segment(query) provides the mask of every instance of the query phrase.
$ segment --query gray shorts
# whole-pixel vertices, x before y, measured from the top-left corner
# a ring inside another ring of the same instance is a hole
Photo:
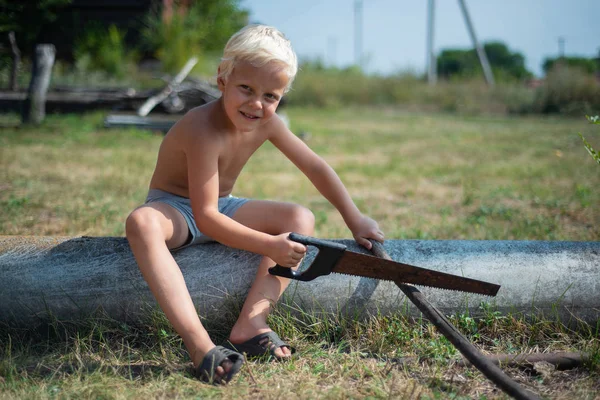
[[[186,221],[190,234],[188,240],[184,245],[172,250],[178,250],[191,245],[210,242],[214,240],[201,232],[197,226],[193,214],[190,199],[157,189],[150,189],[145,204],[158,202],[164,203],[174,208],[182,214]],[[218,199],[218,208],[219,212],[229,217],[233,217],[236,211],[244,204],[250,200],[229,195]]]

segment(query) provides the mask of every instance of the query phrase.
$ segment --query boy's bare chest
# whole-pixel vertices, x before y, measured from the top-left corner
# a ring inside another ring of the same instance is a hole
[[[218,163],[219,175],[221,179],[231,179],[235,180],[249,159],[264,142],[265,138],[253,138],[247,139],[233,140],[228,142],[221,152]]]

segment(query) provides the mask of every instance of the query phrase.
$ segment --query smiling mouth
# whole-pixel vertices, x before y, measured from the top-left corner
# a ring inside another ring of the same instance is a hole
[[[240,111],[240,115],[241,114],[245,117],[249,119],[254,120],[259,119],[260,117],[245,113],[246,112]]]

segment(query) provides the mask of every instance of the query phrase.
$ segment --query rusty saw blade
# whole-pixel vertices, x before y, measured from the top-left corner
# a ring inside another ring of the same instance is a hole
[[[291,233],[289,239],[303,244],[317,247],[319,251],[315,259],[307,269],[301,272],[277,265],[269,269],[270,274],[303,281],[309,281],[321,276],[332,273],[338,273],[371,278],[466,292],[495,296],[499,290],[500,285],[428,269],[364,254],[348,251],[345,245],[312,237]]]

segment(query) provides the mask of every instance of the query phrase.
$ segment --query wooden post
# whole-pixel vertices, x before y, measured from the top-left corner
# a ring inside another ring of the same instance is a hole
[[[19,49],[17,45],[15,35],[13,31],[8,33],[9,41],[11,45],[11,49],[13,57],[13,61],[11,70],[10,81],[10,85],[9,89],[12,91],[17,91],[18,87],[17,77],[18,73],[18,69],[20,64],[21,58],[21,54]]]
[[[50,81],[52,68],[54,63],[56,50],[54,45],[50,44],[40,44],[36,46],[35,50],[32,74],[27,97],[24,104],[22,118],[23,123],[29,123],[38,124],[42,122],[45,116],[45,107],[46,95]]]
[[[428,6],[427,27],[427,54],[426,61],[428,81],[429,85],[435,85],[437,81],[437,76],[436,57],[434,48],[435,16],[435,0],[429,0]]]

